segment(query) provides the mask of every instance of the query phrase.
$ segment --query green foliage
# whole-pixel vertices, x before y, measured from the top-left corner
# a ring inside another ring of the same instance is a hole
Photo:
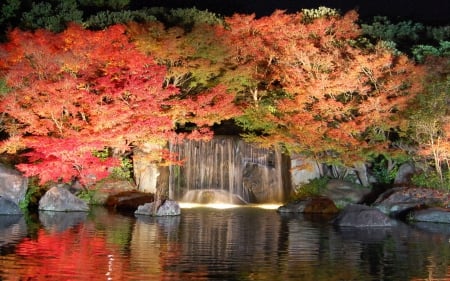
[[[133,165],[131,159],[123,157],[120,160],[120,166],[118,167],[114,167],[111,174],[111,177],[117,179],[130,181],[132,180],[133,172]]]
[[[6,2],[2,4],[0,4],[0,25],[4,24],[16,16],[19,10],[20,6],[20,0],[6,0]]]
[[[94,189],[84,189],[82,190],[76,194],[77,197],[84,201],[88,204],[95,204],[94,199],[93,199],[95,195],[98,192]]]
[[[190,31],[195,25],[207,24],[208,25],[223,25],[224,21],[223,17],[217,14],[210,12],[207,10],[198,10],[196,7],[190,8],[168,9],[159,7],[152,8],[146,9],[146,14],[155,16],[159,21],[164,23],[167,27],[171,27],[176,26],[184,28],[186,31]]]
[[[94,156],[101,159],[106,159],[111,156],[111,152],[109,148],[105,148],[102,150],[97,150],[92,152],[93,156]]]
[[[429,55],[438,56],[449,56],[450,26],[426,26],[421,23],[414,22],[410,20],[394,23],[384,16],[376,16],[370,24],[360,24],[364,35],[377,41],[379,40],[386,42],[385,44],[391,45],[396,52],[400,51],[412,55],[417,61],[422,62],[425,57]]]
[[[78,7],[76,0],[67,0],[65,1],[33,2],[32,5],[31,10],[22,14],[22,24],[24,28],[33,30],[43,28],[55,32],[60,32],[64,30],[68,22],[74,22],[81,23],[83,19],[83,13]]]
[[[112,9],[113,10],[119,10],[123,9],[129,5],[130,4],[130,0],[78,0],[80,4],[80,5],[88,7],[96,7],[108,10]]]
[[[449,141],[448,136],[450,133],[449,121],[450,85],[450,75],[446,79],[434,81],[429,83],[422,94],[417,96],[410,108],[409,122],[410,130],[409,138],[416,143],[418,149],[417,154],[421,159],[425,163],[435,172],[433,173],[423,174],[424,180],[429,179],[429,185],[436,186],[434,180],[435,178],[434,173],[439,176],[441,182],[440,185],[448,187],[448,175],[445,175],[444,165],[449,166]],[[421,178],[417,178],[418,182]]]
[[[435,171],[427,171],[429,172],[424,172],[419,174],[415,174],[411,179],[411,182],[416,186],[420,187],[436,189],[445,191],[450,192],[450,171],[447,171],[443,173],[443,181],[441,180],[441,176]]]
[[[223,19],[218,15],[207,10],[199,10],[194,7],[189,9],[171,9],[167,17],[168,22],[178,26],[187,27],[191,27],[198,24],[219,25],[223,24]]]
[[[100,30],[112,25],[122,23],[127,23],[132,21],[141,22],[147,22],[157,20],[153,15],[149,15],[143,10],[133,11],[127,10],[122,11],[101,11],[96,14],[89,17],[83,24],[87,28]]]
[[[10,89],[7,85],[5,79],[0,79],[0,96],[7,94],[10,90]]]
[[[326,187],[327,183],[329,182],[329,178],[325,177],[321,177],[323,178],[316,178],[311,180],[307,183],[299,186],[296,189],[294,194],[292,198],[294,200],[299,200],[310,197],[319,196]]]
[[[133,167],[131,159],[125,157],[121,157],[120,160],[120,166],[116,167],[113,168],[111,172],[110,177],[114,178],[114,179],[131,181],[132,179],[133,171]],[[112,156],[112,152],[110,148],[105,148],[102,150],[98,150],[93,152],[92,154],[96,157],[100,158],[101,159],[107,159]],[[88,193],[87,197],[91,196]]]
[[[44,186],[40,186],[38,183],[38,179],[33,177],[29,179],[28,188],[24,198],[23,200],[19,202],[19,207],[23,210],[25,211],[31,208],[37,208],[38,206],[39,200],[45,193],[48,187]]]
[[[301,11],[303,15],[302,19],[304,23],[309,23],[313,21],[315,19],[326,17],[328,18],[332,17],[336,17],[340,15],[339,11],[335,9],[322,6],[319,7],[315,9],[302,9]]]
[[[257,107],[251,107],[246,110],[241,116],[236,117],[236,123],[242,128],[246,131],[250,132],[254,132],[264,134],[273,132],[277,130],[277,125],[271,122],[266,121],[271,119],[266,117],[272,114],[270,108],[270,107],[259,106]]]
[[[387,17],[383,16],[376,16],[371,24],[361,24],[361,26],[363,33],[373,38],[385,41],[390,41],[397,42],[405,40],[409,40],[416,41],[420,39],[422,34],[425,30],[425,26],[420,23],[415,23],[411,21],[404,21],[396,23],[392,23]]]
[[[442,41],[449,41],[450,39],[450,26],[448,25],[446,26],[427,26],[426,30],[427,36],[427,38],[430,38],[437,42]]]
[[[427,56],[444,57],[450,57],[450,41],[441,41],[440,43],[439,41],[439,46],[425,45],[415,45],[412,49],[412,54],[415,60],[422,63]]]
[[[384,184],[392,184],[398,172],[399,167],[399,163],[387,158],[383,154],[375,159],[374,159],[372,167],[373,174],[376,179],[377,183]]]

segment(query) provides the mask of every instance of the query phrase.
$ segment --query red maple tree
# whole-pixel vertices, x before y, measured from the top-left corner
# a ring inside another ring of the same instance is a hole
[[[158,64],[150,57],[139,51],[126,35],[124,26],[116,25],[102,31],[88,31],[77,25],[70,25],[63,33],[55,34],[41,29],[33,33],[15,30],[10,33],[9,42],[0,46],[1,73],[10,89],[0,100],[0,111],[5,114],[5,129],[10,137],[1,145],[4,151],[14,152],[23,148],[32,149],[25,154],[31,162],[17,166],[26,176],[38,175],[42,182],[61,180],[67,181],[75,177],[85,184],[106,177],[111,167],[119,163],[114,158],[102,159],[93,156],[93,151],[109,148],[122,152],[146,142],[162,143],[175,137],[177,124],[190,122],[196,125],[189,137],[211,137],[207,126],[226,118],[223,114],[231,113],[233,96],[226,93],[225,88],[218,86],[194,96],[182,97],[177,87],[164,83],[167,68]],[[217,113],[218,108],[226,109]]]

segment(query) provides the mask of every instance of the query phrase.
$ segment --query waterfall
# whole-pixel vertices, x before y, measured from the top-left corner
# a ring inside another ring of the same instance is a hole
[[[232,136],[216,136],[209,142],[187,140],[180,144],[170,144],[170,150],[178,155],[178,159],[184,159],[184,166],[170,166],[169,187],[169,197],[176,200],[203,203],[214,203],[218,200],[222,203],[281,203],[286,196],[283,180],[283,168],[290,168],[282,166],[284,162],[281,152],[275,150],[260,148],[245,142],[240,138]]]

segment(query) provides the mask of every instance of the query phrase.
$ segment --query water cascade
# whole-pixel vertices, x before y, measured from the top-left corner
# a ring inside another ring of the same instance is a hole
[[[240,138],[232,136],[215,136],[211,141],[207,142],[188,140],[181,144],[170,144],[171,151],[177,153],[179,158],[185,160],[184,166],[171,166],[169,180],[169,197],[183,202],[204,203],[230,203],[235,204],[258,203],[278,203],[284,200],[290,188],[289,181],[284,180],[290,176],[283,174],[290,169],[288,162],[281,152],[274,150],[259,148],[245,142]]]

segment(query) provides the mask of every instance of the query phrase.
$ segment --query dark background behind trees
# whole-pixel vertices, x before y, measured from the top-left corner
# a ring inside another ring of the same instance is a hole
[[[344,12],[355,8],[363,19],[369,19],[377,15],[381,15],[389,17],[393,19],[397,18],[401,20],[409,19],[433,24],[445,24],[449,22],[450,18],[450,1],[446,0],[410,1],[412,0],[368,0],[364,1],[350,0],[279,0],[275,1],[271,0],[228,0],[224,1],[210,0],[158,0],[136,1],[131,1],[133,6],[137,8],[145,6],[162,6],[174,8],[188,8],[194,6],[199,9],[207,9],[211,11],[225,15],[230,15],[234,13],[255,13],[259,16],[271,14],[276,9],[284,9],[290,12],[295,12],[304,8],[315,8],[322,6],[339,9]]]

